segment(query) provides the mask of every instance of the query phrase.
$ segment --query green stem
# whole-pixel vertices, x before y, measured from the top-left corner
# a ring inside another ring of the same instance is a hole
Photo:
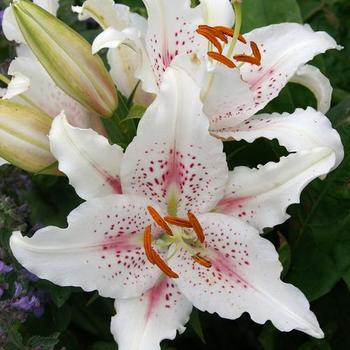
[[[236,0],[232,0],[232,3],[234,8],[236,20],[235,21],[235,25],[233,37],[229,48],[226,55],[230,59],[233,54],[234,50],[238,41],[239,36],[242,24],[242,15],[241,4]]]

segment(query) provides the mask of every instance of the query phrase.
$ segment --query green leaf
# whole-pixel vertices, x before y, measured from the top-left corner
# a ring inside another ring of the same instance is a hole
[[[310,300],[315,300],[329,292],[350,268],[350,233],[349,229],[350,223],[350,122],[349,114],[350,110],[350,99],[347,99],[330,111],[329,116],[333,123],[339,130],[345,147],[345,159],[336,171],[329,175],[325,181],[317,180],[303,192],[301,205],[295,206],[289,209],[292,216],[289,227],[289,240],[292,251],[292,263],[287,278],[288,282],[300,287]]]
[[[55,333],[48,337],[35,336],[29,339],[28,345],[34,348],[35,349],[40,348],[40,350],[54,350],[55,345],[59,342],[58,336],[59,338],[60,333]]]
[[[271,24],[285,22],[294,22],[301,23],[302,21],[300,10],[299,6],[296,0],[285,0],[281,1],[271,0],[244,0],[242,3],[243,25],[243,29],[242,32],[245,33],[253,29]]]
[[[206,344],[205,339],[201,323],[198,310],[196,309],[194,309],[191,315],[189,323],[192,328],[198,337],[199,337],[203,344]]]
[[[291,249],[289,244],[284,236],[279,232],[278,233],[280,242],[280,246],[278,250],[279,255],[279,259],[281,262],[283,267],[282,278],[286,275],[289,270],[291,263]]]
[[[350,267],[345,273],[343,277],[344,281],[346,284],[349,290],[350,290]]]
[[[118,348],[116,344],[111,342],[97,342],[92,345],[91,350],[117,350]]]
[[[15,347],[19,349],[23,350],[23,339],[21,334],[18,329],[20,324],[16,323],[9,328],[8,333],[9,342]]]
[[[51,298],[55,305],[59,308],[61,308],[69,298],[73,290],[69,287],[61,287],[57,286],[50,282],[45,280],[39,281],[39,285],[48,292]]]

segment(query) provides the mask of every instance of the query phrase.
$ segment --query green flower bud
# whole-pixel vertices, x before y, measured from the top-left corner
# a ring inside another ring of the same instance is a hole
[[[86,40],[64,23],[40,7],[29,1],[25,0],[15,0],[12,5],[15,16],[20,29],[28,45],[46,70],[58,86],[70,96],[87,108],[101,116],[107,117],[111,117],[117,107],[118,101],[116,89],[113,82],[100,57],[92,55],[91,46]]]
[[[55,163],[55,160],[50,151],[48,135],[52,121],[51,117],[45,113],[31,107],[26,106],[7,100],[0,100],[0,156],[12,164],[27,171],[37,173],[37,172],[54,174],[58,173],[56,167],[49,167]]]

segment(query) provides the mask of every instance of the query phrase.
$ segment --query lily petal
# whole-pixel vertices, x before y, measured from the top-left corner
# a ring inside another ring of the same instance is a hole
[[[326,114],[330,108],[333,89],[328,78],[321,73],[319,69],[313,66],[309,65],[305,65],[300,67],[296,73],[291,79],[290,82],[300,84],[308,88],[315,96],[317,100],[317,108],[321,113]]]
[[[244,80],[250,84],[251,88],[256,94],[256,99],[259,109],[263,108],[269,101],[278,95],[278,94],[291,77],[292,78],[299,68],[317,55],[331,49],[340,49],[333,38],[324,32],[314,32],[309,25],[301,25],[293,23],[283,23],[257,29],[244,35],[247,41],[254,41],[260,49],[262,55],[261,66],[244,65],[241,69],[241,73]]]
[[[90,17],[97,21],[104,30],[94,41],[93,52],[96,52],[104,47],[110,48],[107,55],[108,62],[111,69],[110,73],[120,92],[125,96],[129,97],[135,88],[138,82],[136,75],[140,62],[139,53],[127,45],[123,45],[126,38],[122,31],[130,27],[135,28],[142,33],[145,33],[147,24],[145,19],[139,15],[131,12],[129,7],[121,4],[115,4],[113,0],[107,0],[102,2],[99,0],[86,0],[82,7],[77,6],[72,9],[79,14],[79,19],[84,20]],[[135,102],[140,104],[149,105],[151,101],[151,96],[143,91],[140,86],[137,90],[134,98]]]
[[[124,29],[130,26],[130,8],[127,6],[119,4],[115,4],[113,0],[105,0],[101,2],[100,0],[86,0],[82,6],[72,6],[73,11],[79,14],[79,20],[83,21],[92,18],[104,29],[111,27],[120,30]]]
[[[332,169],[336,168],[341,162],[344,156],[344,151],[339,134],[332,126],[328,118],[321,113],[310,107],[305,110],[299,108],[292,114],[285,113],[281,114],[276,113],[270,114],[264,114],[253,116],[236,128],[222,130],[217,134],[224,138],[232,138],[236,140],[245,140],[248,142],[252,142],[259,137],[263,137],[271,140],[275,138],[290,152],[294,152],[311,150],[318,147],[327,147],[333,150],[336,156],[336,160]]]
[[[201,0],[199,5],[202,11],[204,20],[202,24],[206,24],[210,26],[225,26],[231,28],[234,24],[234,20],[235,18],[232,4],[230,0]]]
[[[12,41],[14,41],[18,43],[25,43],[24,37],[23,36],[18,26],[17,22],[15,18],[14,13],[11,7],[7,7],[4,12],[3,16],[2,25],[2,30],[7,40]]]
[[[201,8],[191,8],[191,1],[187,0],[165,0],[161,1],[157,0],[143,0],[147,10],[148,16],[148,26],[147,33],[145,38],[148,55],[152,65],[152,69],[156,79],[157,84],[159,87],[163,79],[163,74],[170,65],[175,56],[182,54],[190,54],[197,51],[204,53],[207,49],[207,42],[195,32],[199,24],[203,24],[202,13]]]
[[[149,263],[142,247],[142,237],[144,228],[152,223],[146,208],[150,202],[135,196],[111,195],[83,203],[68,216],[68,228],[64,229],[50,226],[36,232],[32,238],[24,237],[18,232],[13,233],[10,240],[10,244],[13,254],[22,265],[42,279],[47,279],[61,286],[76,286],[81,287],[86,291],[97,290],[101,296],[116,298],[130,298],[139,296],[154,285],[160,276],[159,270]]]
[[[255,96],[253,104],[247,106],[242,112],[247,118],[253,115],[267,105],[267,103],[277,96],[290,79],[294,76],[298,69],[317,55],[331,49],[340,49],[341,47],[337,45],[334,39],[324,32],[314,32],[309,25],[302,25],[294,23],[282,23],[256,29],[249,33],[245,34],[246,40],[255,42],[260,50],[262,57],[260,66],[255,66],[248,64],[244,64],[240,69],[243,80],[247,82]],[[242,44],[238,44],[236,50],[239,54],[244,53],[250,55],[249,49]]]
[[[209,63],[204,60],[200,60],[198,56],[192,55],[180,55],[173,60],[172,67],[178,67],[185,71],[196,81],[197,85],[201,87],[201,96],[204,106],[204,112],[210,121],[210,128],[214,133],[218,130],[237,125],[246,120],[246,114],[241,112],[254,103],[254,95],[250,89],[249,85],[243,81],[238,70],[229,68],[221,64],[213,63]]]
[[[304,295],[295,286],[281,282],[280,277],[282,266],[278,259],[278,254],[270,242],[258,236],[255,229],[236,219],[220,214],[207,214],[198,216],[206,236],[206,253],[212,264],[212,268],[206,268],[194,262],[189,253],[181,249],[174,258],[169,260],[169,265],[180,274],[176,282],[180,290],[199,310],[218,313],[222,318],[235,319],[239,317],[247,311],[255,322],[262,324],[269,320],[281,331],[299,330],[318,338],[322,338],[323,334],[315,316],[309,309],[310,305]]]
[[[8,85],[6,92],[3,96],[2,98],[5,99],[11,99],[16,96],[21,94],[29,89],[30,86],[30,82],[29,78],[24,75],[20,72],[12,72],[13,77]]]
[[[52,153],[59,162],[59,169],[69,177],[70,182],[80,197],[86,200],[107,195],[113,193],[122,193],[119,175],[120,169],[120,165],[123,155],[123,151],[121,147],[117,145],[110,145],[107,139],[91,129],[82,129],[71,126],[68,122],[63,111],[53,122],[49,138]]]
[[[164,339],[174,339],[178,330],[182,332],[192,310],[192,305],[179,291],[176,285],[169,279],[162,279],[151,289],[144,293],[141,297],[132,299],[116,300],[115,305],[117,313],[112,319],[111,329],[120,350],[144,350],[149,349],[156,350],[160,350],[160,342]]]
[[[281,159],[279,163],[269,163],[256,169],[250,169],[246,167],[237,167],[231,174],[227,186],[224,198],[220,201],[215,211],[234,216],[246,222],[260,231],[266,227],[272,227],[283,222],[290,217],[286,212],[288,206],[295,203],[299,203],[302,190],[312,181],[316,178],[327,174],[334,165],[335,161],[335,154],[333,150],[329,148],[316,148],[310,151],[303,151],[288,156]]]
[[[148,108],[139,125],[137,135],[126,151],[121,170],[122,187],[124,192],[142,195],[157,202],[165,210],[182,215],[186,215],[188,210],[196,212],[203,212],[212,209],[222,197],[228,174],[225,156],[222,150],[222,142],[209,135],[208,128],[209,124],[207,118],[201,113],[202,107],[199,96],[199,88],[185,72],[175,69],[169,68],[165,75],[164,82],[154,103]]]

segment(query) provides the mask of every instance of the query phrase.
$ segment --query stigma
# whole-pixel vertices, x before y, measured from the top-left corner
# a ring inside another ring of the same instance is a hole
[[[148,206],[147,209],[149,214],[156,225],[160,228],[162,232],[167,238],[165,244],[169,246],[174,243],[176,244],[175,252],[171,255],[174,256],[178,249],[183,248],[188,251],[194,262],[206,268],[210,268],[212,265],[209,259],[203,255],[203,250],[205,239],[204,231],[197,217],[190,210],[187,214],[187,218],[182,218],[175,216],[168,216],[162,217],[153,206]],[[150,263],[157,266],[164,274],[171,278],[177,278],[180,276],[171,269],[167,263],[153,247],[152,226],[148,225],[144,230],[143,243],[146,256]]]

